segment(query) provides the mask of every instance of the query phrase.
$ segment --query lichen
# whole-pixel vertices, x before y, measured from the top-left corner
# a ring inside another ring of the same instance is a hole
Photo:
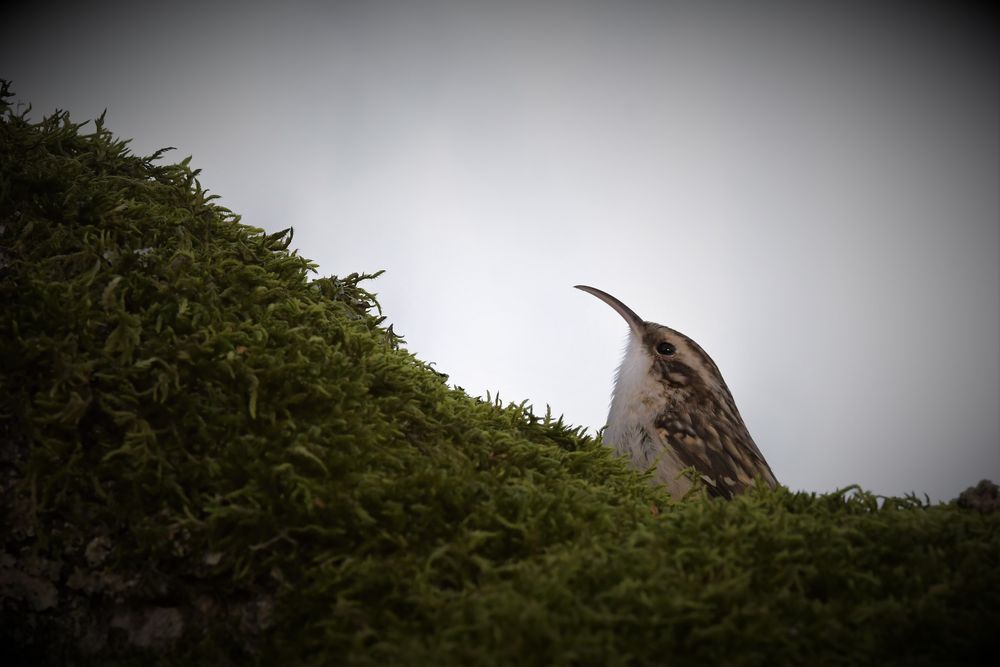
[[[4,554],[0,563],[0,635],[13,660],[38,664],[629,664],[934,664],[963,662],[995,647],[1000,617],[1000,515],[923,502],[914,497],[882,499],[855,488],[823,495],[760,488],[731,502],[672,498],[612,456],[600,442],[531,406],[472,398],[406,349],[362,284],[376,274],[315,277],[315,266],[291,249],[291,230],[266,234],[214,202],[187,161],[163,165],[163,153],[137,157],[98,120],[90,131],[60,111],[36,123],[12,111],[5,83],[0,142],[0,488]]]

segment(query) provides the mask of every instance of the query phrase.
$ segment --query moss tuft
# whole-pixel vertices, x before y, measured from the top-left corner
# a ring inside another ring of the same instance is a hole
[[[214,203],[187,161],[161,165],[162,153],[138,158],[98,120],[91,132],[61,111],[35,124],[12,110],[4,83],[0,140],[0,497],[4,552],[0,564],[0,634],[17,659],[39,663],[374,664],[933,664],[961,662],[997,646],[995,628],[1000,626],[1000,514],[897,498],[881,499],[855,488],[826,496],[759,489],[734,501],[672,500],[577,429],[523,405],[471,398],[401,346],[362,283],[373,274],[309,279],[315,265],[290,250],[291,230],[268,234]]]

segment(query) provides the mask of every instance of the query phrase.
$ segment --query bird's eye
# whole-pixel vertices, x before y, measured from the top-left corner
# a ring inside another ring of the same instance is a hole
[[[661,355],[666,356],[670,356],[676,353],[676,348],[671,343],[663,341],[657,344],[656,348],[656,352]]]

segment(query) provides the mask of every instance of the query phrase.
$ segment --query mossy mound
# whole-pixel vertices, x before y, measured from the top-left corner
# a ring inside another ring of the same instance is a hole
[[[696,497],[676,503],[579,430],[520,406],[471,398],[400,346],[357,275],[308,280],[312,265],[289,250],[290,233],[264,234],[212,202],[187,164],[158,165],[160,155],[136,157],[99,122],[89,134],[60,112],[34,125],[4,104],[0,136],[0,490],[4,551],[0,565],[3,644],[8,655],[37,664],[595,664],[931,664],[964,662],[996,648],[1000,614],[1000,514],[853,492],[821,496],[760,489],[731,503]]]

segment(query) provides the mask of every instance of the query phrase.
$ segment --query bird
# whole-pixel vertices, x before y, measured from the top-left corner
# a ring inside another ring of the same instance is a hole
[[[752,487],[758,479],[771,488],[778,487],[777,479],[750,434],[738,410],[731,393],[714,361],[694,340],[667,326],[644,320],[614,296],[591,286],[577,285],[575,287],[596,297],[610,306],[624,318],[630,330],[624,356],[616,374],[610,409],[602,440],[639,470],[652,469],[652,482],[664,485],[672,497],[679,498],[687,494],[695,483],[683,471],[693,467],[709,496],[730,499]]]

